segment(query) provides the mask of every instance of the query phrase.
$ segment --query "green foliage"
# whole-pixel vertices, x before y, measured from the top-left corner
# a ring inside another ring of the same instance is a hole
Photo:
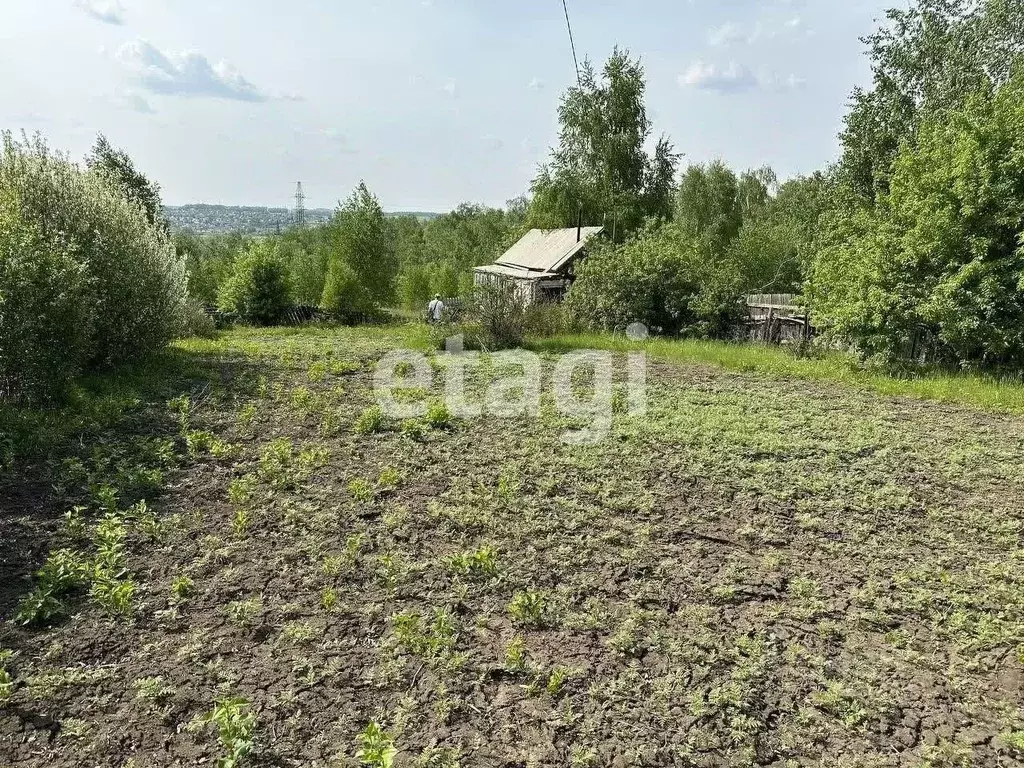
[[[646,144],[653,131],[645,107],[646,86],[645,73],[639,60],[632,60],[627,52],[616,48],[602,70],[600,79],[589,61],[583,64],[580,86],[568,89],[559,107],[560,139],[548,165],[542,167],[532,186],[532,198],[527,219],[527,227],[552,228],[575,226],[581,216],[585,224],[607,221],[610,235],[618,242],[641,226],[647,217],[666,218],[671,216],[672,200],[678,157],[667,137],[659,138],[652,157],[646,153]]]
[[[451,426],[452,415],[445,403],[439,401],[429,404],[424,420],[427,425],[434,429],[446,429]]]
[[[622,329],[635,321],[662,332],[717,337],[727,336],[736,322],[739,310],[740,279],[730,264],[712,262],[703,257],[694,241],[675,224],[647,227],[622,245],[607,244],[596,247],[586,261],[577,268],[577,280],[569,292],[567,308],[581,324],[607,329]]]
[[[0,706],[4,705],[12,696],[14,689],[14,678],[2,663],[0,666]]]
[[[217,761],[218,768],[238,768],[255,749],[255,739],[254,734],[256,722],[255,716],[251,711],[251,705],[246,699],[239,697],[227,697],[217,700],[212,711],[202,721],[213,725],[216,729],[219,741],[225,753]]]
[[[497,575],[497,552],[493,547],[485,545],[474,551],[457,553],[449,558],[449,566],[457,575],[487,578]]]
[[[344,317],[355,319],[372,313],[393,300],[398,264],[391,229],[375,196],[371,194],[365,183],[361,183],[345,203],[341,205],[325,232],[330,248],[330,259],[321,303],[323,307]]]
[[[735,238],[729,245],[729,258],[743,276],[742,286],[745,293],[799,293],[813,257],[820,216],[826,204],[826,179],[817,173],[812,176],[793,179],[781,185],[776,195],[768,198],[757,215],[745,219]]]
[[[141,208],[150,224],[166,232],[170,229],[164,216],[159,184],[150,180],[135,168],[133,161],[126,152],[114,148],[105,136],[100,133],[86,162],[90,171],[102,176],[119,189],[124,197]]]
[[[470,348],[481,348],[489,350],[498,350],[521,347],[524,343],[526,331],[527,307],[525,298],[513,283],[504,281],[477,287],[474,293],[471,317],[475,326],[467,341]]]
[[[803,206],[793,203],[794,187],[789,187],[779,203],[772,195],[776,177],[768,167],[738,175],[719,161],[706,166],[690,166],[683,176],[677,195],[675,218],[670,224],[650,223],[621,244],[596,244],[587,260],[576,267],[578,278],[569,293],[567,307],[577,323],[594,328],[621,329],[636,321],[664,333],[720,338],[733,336],[742,319],[740,300],[744,293],[791,286],[800,279],[800,264],[792,251],[800,245],[785,239],[797,226],[794,218],[805,214]],[[763,248],[768,240],[779,243],[774,249]],[[774,225],[759,225],[771,215]]]
[[[184,575],[179,575],[174,580],[171,587],[172,596],[177,600],[184,600],[195,594],[195,583],[192,579]]]
[[[437,660],[449,656],[454,650],[458,637],[453,617],[447,609],[435,609],[432,620],[427,620],[421,615],[411,611],[397,614],[392,619],[396,641],[403,650],[410,654],[429,660]]]
[[[996,0],[980,3],[964,0],[915,0],[906,7],[888,10],[886,22],[865,39],[874,77],[870,89],[855,88],[841,138],[844,152],[834,175],[858,197],[871,201],[887,193],[896,158],[905,142],[912,141],[923,120],[937,111],[960,109],[973,93],[1007,82],[1024,49],[1024,10],[1016,0]]]
[[[246,322],[259,325],[272,325],[277,323],[291,304],[291,285],[289,273],[280,256],[279,245],[270,241],[258,241],[249,245],[240,255],[234,265],[231,277],[221,286],[218,302],[221,310],[236,313]]]
[[[355,428],[357,434],[371,434],[383,431],[386,423],[383,409],[379,406],[371,406],[362,413],[356,421]]]
[[[394,745],[394,738],[383,729],[381,725],[374,721],[369,723],[364,730],[358,737],[359,748],[355,754],[361,765],[373,768],[392,768],[397,751]]]
[[[508,612],[513,621],[523,626],[530,627],[542,627],[546,625],[548,614],[548,598],[545,593],[533,589],[516,592],[507,607]]]
[[[66,610],[62,598],[72,592],[88,585],[92,576],[92,569],[89,563],[78,553],[65,549],[60,549],[51,552],[46,562],[36,575],[36,584],[32,590],[19,604],[14,621],[20,625],[44,624],[64,614]]]
[[[180,259],[184,261],[188,275],[188,290],[189,296],[207,306],[216,306],[221,287],[231,276],[234,262],[238,254],[246,250],[253,240],[240,234],[216,235],[208,235],[202,236],[187,232],[178,232],[173,237],[174,245]]]
[[[1024,196],[1024,74],[1019,74],[999,89],[977,92],[961,108],[924,119],[914,143],[905,143],[896,157],[888,191],[874,205],[849,192],[824,218],[825,226],[812,277],[812,300],[816,315],[838,335],[852,339],[864,354],[888,361],[913,354],[961,367],[1024,364],[1024,300],[1020,275],[1024,272],[1020,211]]]
[[[129,200],[109,173],[99,168],[85,172],[64,157],[52,153],[40,138],[18,142],[8,133],[3,133],[0,156],[0,391],[32,401],[59,398],[82,370],[135,360],[164,345],[180,331],[185,300],[184,267],[160,226],[153,226],[138,203]]]

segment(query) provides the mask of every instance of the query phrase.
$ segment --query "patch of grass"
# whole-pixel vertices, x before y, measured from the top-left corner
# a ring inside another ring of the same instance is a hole
[[[606,334],[576,334],[530,339],[530,349],[552,353],[564,353],[579,349],[595,349],[623,352],[643,351],[655,358],[676,363],[710,364],[741,373],[783,378],[789,377],[856,387],[889,396],[902,396],[975,406],[992,410],[1024,413],[1024,384],[1018,378],[964,373],[923,372],[913,377],[901,378],[860,366],[852,356],[831,352],[814,357],[799,357],[786,348],[746,343],[652,338],[642,342],[634,342],[623,337]]]
[[[451,412],[443,402],[435,402],[430,404],[424,417],[425,422],[431,429],[446,429],[451,426],[452,418]]]
[[[479,578],[490,578],[497,575],[497,551],[489,545],[484,545],[473,551],[462,552],[451,555],[448,559],[448,564],[452,571],[458,575]]]
[[[430,620],[417,613],[409,611],[397,614],[391,619],[394,636],[399,648],[412,655],[431,661],[448,658],[454,650],[458,637],[453,615],[445,609],[436,609]]]
[[[509,671],[518,672],[525,669],[526,661],[526,652],[525,639],[520,635],[515,635],[509,642],[505,649],[504,660],[505,666]]]
[[[386,426],[386,421],[383,409],[379,406],[375,405],[368,408],[360,414],[355,425],[356,434],[367,435],[383,432]]]

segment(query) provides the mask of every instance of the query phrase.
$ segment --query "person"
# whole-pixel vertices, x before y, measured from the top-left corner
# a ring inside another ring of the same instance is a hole
[[[432,324],[437,324],[441,322],[445,306],[441,299],[440,295],[436,294],[428,306],[428,322]]]

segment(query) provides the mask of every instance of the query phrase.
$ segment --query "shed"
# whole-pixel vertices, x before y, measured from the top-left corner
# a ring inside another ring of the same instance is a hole
[[[575,227],[564,229],[548,230],[532,229],[493,264],[475,268],[474,273],[474,284],[478,286],[506,283],[513,284],[527,303],[535,303],[561,300],[574,278],[573,265],[585,254],[588,241],[602,232],[604,227]]]

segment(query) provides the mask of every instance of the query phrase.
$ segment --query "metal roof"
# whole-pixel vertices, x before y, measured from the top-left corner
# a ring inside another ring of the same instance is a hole
[[[496,261],[495,266],[502,266],[543,273],[556,272],[585,247],[587,240],[603,231],[603,227],[584,227],[580,232],[574,227],[565,229],[549,230],[534,229],[529,232]],[[539,275],[531,274],[533,278]]]
[[[479,273],[492,274],[510,278],[534,280],[535,279],[557,278],[561,276],[554,273],[538,271],[496,263],[497,264],[488,265],[475,268],[474,272]]]

